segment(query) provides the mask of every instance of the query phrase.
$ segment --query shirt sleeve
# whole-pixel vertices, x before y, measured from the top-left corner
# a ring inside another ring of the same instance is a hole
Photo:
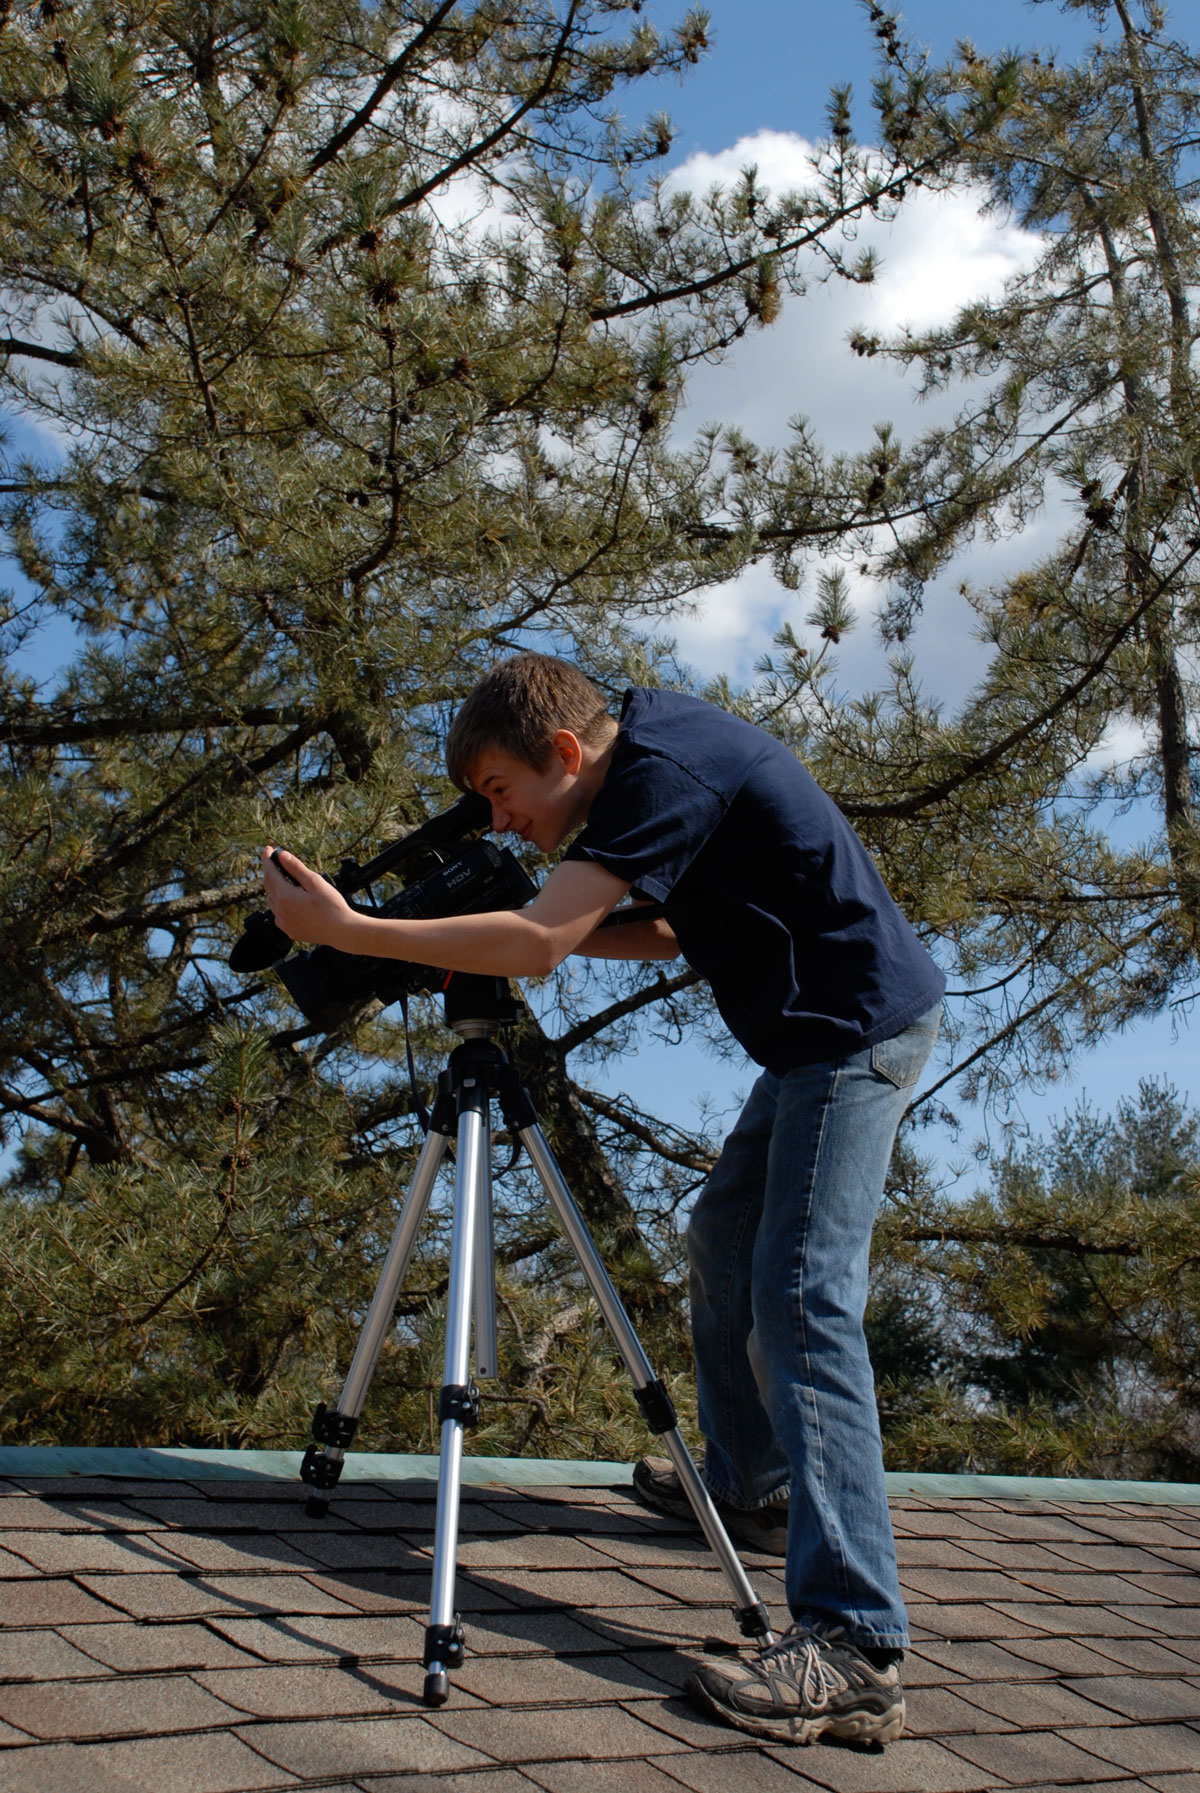
[[[650,900],[665,902],[725,813],[724,799],[674,760],[631,744],[620,743],[609,771],[592,804],[585,827],[564,854],[564,859],[595,862]]]

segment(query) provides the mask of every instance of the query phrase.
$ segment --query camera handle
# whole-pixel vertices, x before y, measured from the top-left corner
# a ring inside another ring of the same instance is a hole
[[[772,1642],[769,1616],[750,1583],[680,1432],[670,1395],[654,1372],[538,1122],[531,1099],[492,1034],[515,1010],[503,979],[454,977],[447,992],[447,1022],[462,1038],[441,1074],[432,1121],[335,1411],[318,1406],[300,1477],[316,1491],[307,1502],[310,1516],[324,1516],[354,1434],[417,1236],[452,1135],[456,1138],[456,1175],[445,1337],[444,1378],[438,1406],[441,1435],[430,1617],[425,1636],[423,1701],[433,1708],[446,1703],[450,1671],[461,1665],[466,1641],[454,1601],[464,1430],[479,1419],[479,1396],[471,1369],[471,1337],[474,1318],[475,1368],[481,1376],[496,1373],[494,1261],[491,1213],[491,1101],[496,1099],[508,1129],[525,1150],[628,1371],[648,1429],[661,1439],[734,1597],[734,1610],[743,1635]]]

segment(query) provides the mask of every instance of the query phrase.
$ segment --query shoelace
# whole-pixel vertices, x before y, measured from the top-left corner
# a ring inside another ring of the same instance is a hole
[[[773,1669],[778,1666],[793,1669],[802,1699],[811,1710],[818,1711],[826,1706],[830,1698],[841,1690],[844,1684],[842,1679],[822,1655],[820,1637],[808,1633],[795,1637],[786,1637],[764,1653],[760,1660],[763,1665]]]

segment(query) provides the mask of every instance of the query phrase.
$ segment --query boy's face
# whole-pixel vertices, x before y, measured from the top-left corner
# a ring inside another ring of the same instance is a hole
[[[581,773],[584,757],[579,741],[569,730],[559,730],[553,738],[546,764],[539,769],[499,748],[486,748],[471,772],[472,787],[488,799],[492,807],[492,828],[497,832],[514,832],[544,852],[554,852],[568,835],[585,820],[592,793]]]

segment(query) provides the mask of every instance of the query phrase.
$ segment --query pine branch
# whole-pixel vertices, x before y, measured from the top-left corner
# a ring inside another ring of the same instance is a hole
[[[645,986],[583,1021],[556,1038],[553,1043],[564,1058],[584,1043],[602,1033],[617,1021],[657,1002],[665,1000],[685,989],[694,987],[701,982],[699,973],[689,970],[669,978],[659,971],[652,985]]]

